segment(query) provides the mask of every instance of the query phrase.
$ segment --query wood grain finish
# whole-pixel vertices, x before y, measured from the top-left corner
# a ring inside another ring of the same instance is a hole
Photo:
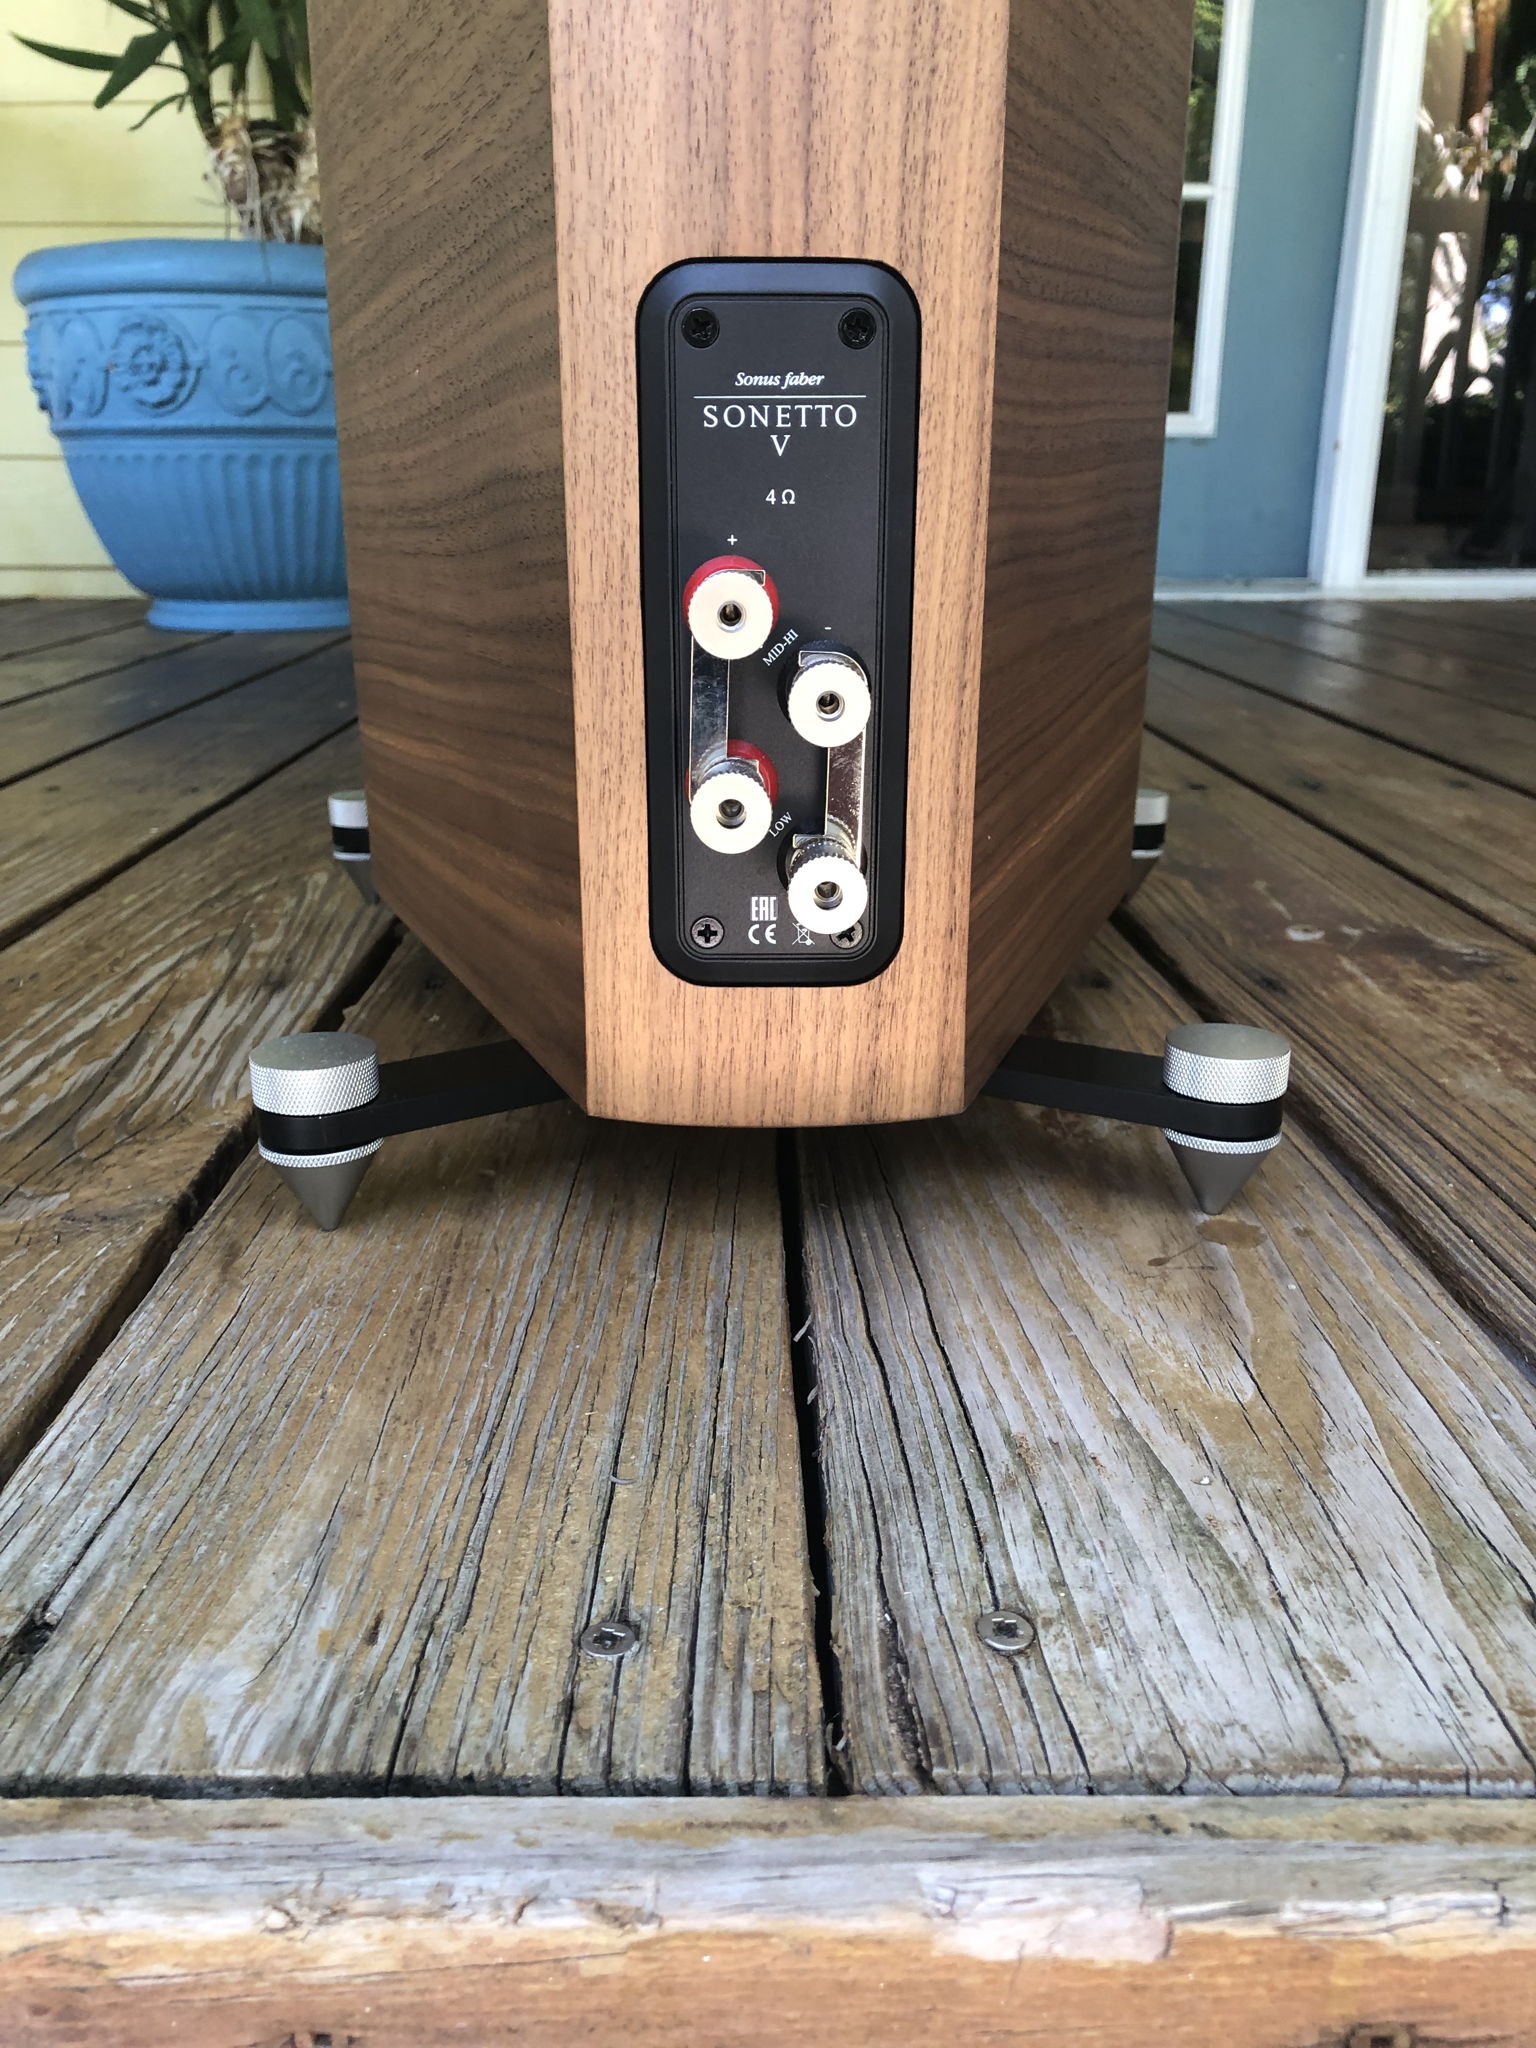
[[[997,0],[716,0],[651,0],[641,9],[615,9],[603,0],[552,0],[566,466],[588,1008],[588,1099],[596,1112],[630,1118],[732,1124],[885,1120],[959,1107],[963,1094],[965,908],[985,532],[982,495],[989,421],[1007,17]],[[672,977],[650,949],[646,884],[637,500],[614,482],[637,474],[633,312],[646,285],[669,263],[715,255],[851,257],[892,265],[915,291],[923,323],[904,943],[891,968],[862,988],[703,990]]]
[[[79,1781],[157,1786],[478,1787],[520,1791],[806,1792],[819,1786],[823,1759],[771,1141],[604,1126],[563,1105],[390,1142],[334,1238],[318,1234],[273,1172],[255,1158],[242,1168],[9,1489],[0,1518],[0,1636],[14,1651],[0,1738],[0,1779],[17,1786]],[[412,942],[348,1019],[393,1057],[497,1036],[485,1014]],[[639,1647],[619,1661],[580,1653],[580,1631],[615,1616],[638,1628]]]
[[[350,582],[375,873],[384,897],[572,1093],[581,1098],[584,1070],[579,890],[564,529],[547,34],[542,0],[357,6],[318,0],[313,12],[316,85],[325,159],[327,234]],[[605,663],[602,688],[618,693],[614,670]]]
[[[0,1806],[0,1982],[9,2048],[162,2048],[169,2035],[214,2048],[559,2048],[621,2036],[639,2048],[816,2048],[880,2042],[915,2048],[1069,2041],[1093,2048],[1415,2048],[1528,2048],[1536,1929],[1536,1817],[1529,1802],[1200,1798],[785,1802],[501,1801],[458,1797],[424,1800],[33,1800]]]
[[[593,1112],[632,1120],[744,1125],[892,1120],[959,1108],[970,1077],[1018,1030],[1116,899],[1128,836],[1163,405],[1188,22],[1177,0],[1083,11],[1061,1],[799,0],[655,0],[623,10],[595,0],[345,14],[330,0],[317,21],[340,404],[362,711],[378,870],[386,898]],[[642,293],[669,264],[713,256],[855,258],[891,265],[916,292],[923,325],[904,942],[891,968],[859,988],[726,989],[689,986],[657,961],[649,938],[633,320]],[[979,688],[990,694],[976,833],[975,932],[971,873]],[[998,327],[999,212],[1009,279],[1001,344]],[[1003,436],[989,513],[984,487],[992,432]],[[581,943],[573,899],[579,812]],[[983,683],[983,602],[993,615]],[[994,414],[994,354],[1006,367]],[[568,569],[569,663],[561,611]]]
[[[1189,0],[1148,0],[1136,7],[1084,7],[1079,0],[1015,0],[1011,10],[999,282],[966,998],[968,1095],[980,1087],[1122,894],[1131,829],[1163,457],[1173,277],[1190,42]]]

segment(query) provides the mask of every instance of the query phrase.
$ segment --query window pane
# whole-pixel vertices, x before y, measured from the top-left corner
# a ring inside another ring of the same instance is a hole
[[[1385,409],[1369,562],[1371,570],[1536,567],[1536,0],[1438,0],[1432,6],[1391,375]]]
[[[1197,320],[1207,206],[1204,200],[1186,200],[1183,205],[1176,281],[1174,333],[1169,402],[1169,412],[1184,413],[1190,410]]]
[[[1194,42],[1187,122],[1185,183],[1204,183],[1210,179],[1213,131],[1225,0],[1195,0]]]

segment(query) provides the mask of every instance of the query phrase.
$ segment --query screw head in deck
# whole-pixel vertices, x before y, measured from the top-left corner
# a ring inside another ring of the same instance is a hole
[[[582,1631],[578,1643],[581,1650],[591,1656],[608,1659],[618,1659],[628,1654],[639,1645],[638,1631],[629,1623],[616,1619],[607,1619],[592,1624]]]
[[[1031,1648],[1038,1637],[1035,1623],[1019,1610],[987,1610],[977,1617],[976,1628],[979,1638],[987,1647],[1007,1655],[1017,1655]]]

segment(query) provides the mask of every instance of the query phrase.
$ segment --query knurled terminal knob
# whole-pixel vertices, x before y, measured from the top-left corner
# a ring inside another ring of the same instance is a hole
[[[720,660],[730,662],[749,657],[766,646],[778,618],[777,590],[763,566],[747,558],[726,555],[712,558],[701,565],[688,580],[683,593],[683,609],[690,633],[702,650]]]
[[[861,663],[843,651],[804,649],[784,691],[784,709],[796,733],[810,744],[824,748],[840,746],[858,738],[868,725],[872,706],[870,684]]]
[[[318,1116],[358,1108],[374,1100],[381,1092],[377,1048],[372,1040],[351,1032],[309,1032],[274,1038],[262,1043],[248,1056],[252,1099],[256,1109],[288,1117]],[[259,1154],[277,1169],[324,1230],[336,1229],[370,1159],[381,1149],[381,1139],[333,1153],[283,1153],[258,1140]]]
[[[1163,1081],[1169,1091],[1211,1103],[1253,1104],[1277,1101],[1287,1092],[1291,1055],[1287,1042],[1276,1033],[1256,1027],[1215,1023],[1191,1023],[1174,1028],[1165,1037]],[[1219,1214],[1239,1191],[1264,1156],[1280,1144],[1280,1134],[1252,1140],[1229,1140],[1194,1136],[1166,1127],[1162,1133],[1171,1146],[1203,1212]]]
[[[746,853],[760,845],[772,826],[778,784],[775,770],[766,754],[744,742],[732,742],[727,754],[702,772],[689,800],[690,821],[697,838],[713,851],[728,854]]]
[[[793,847],[785,863],[787,898],[791,918],[805,929],[831,937],[851,928],[863,918],[868,904],[868,887],[864,874],[843,843],[829,836],[814,836]]]

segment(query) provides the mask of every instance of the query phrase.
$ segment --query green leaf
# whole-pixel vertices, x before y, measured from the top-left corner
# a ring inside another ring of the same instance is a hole
[[[207,69],[211,73],[227,66],[238,70],[248,62],[251,46],[250,32],[242,25],[233,30],[208,54]]]
[[[151,105],[141,117],[130,125],[130,133],[142,128],[153,115],[169,105],[184,106],[188,95],[184,92],[177,92],[166,96]]]
[[[131,16],[152,26],[160,25],[160,17],[148,6],[139,4],[139,0],[110,0],[110,3]]]
[[[240,26],[248,31],[268,59],[279,59],[284,54],[281,31],[269,0],[232,0],[233,8],[239,18]]]
[[[150,33],[132,38],[114,67],[112,73],[97,95],[94,103],[97,108],[104,107],[157,62],[174,38],[172,29],[163,28]]]
[[[110,72],[116,68],[120,60],[118,56],[52,45],[18,35],[14,39],[31,50],[48,58],[81,68]]]

